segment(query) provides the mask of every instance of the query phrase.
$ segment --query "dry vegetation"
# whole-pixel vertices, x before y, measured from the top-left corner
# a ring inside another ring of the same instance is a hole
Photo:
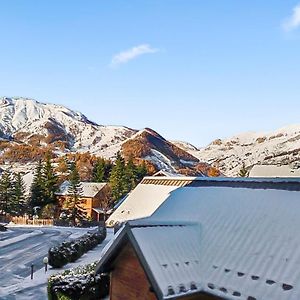
[[[184,150],[180,148],[166,140],[157,133],[150,129],[148,129],[135,138],[129,140],[122,145],[122,152],[125,158],[134,157],[136,160],[139,159],[146,162],[149,173],[153,174],[157,169],[155,165],[144,158],[153,155],[150,149],[154,149],[164,154],[167,158],[173,162],[176,168],[179,173],[188,176],[195,176],[203,174],[209,176],[219,176],[220,172],[216,168],[212,167],[208,164],[200,163],[199,160]],[[181,161],[188,161],[194,164],[186,164]]]
[[[38,147],[26,144],[11,144],[10,146],[6,148],[4,152],[0,157],[0,162],[3,163],[7,162],[11,163],[14,162],[25,163],[38,161],[44,158],[46,153],[50,151],[51,153],[51,148],[47,147]]]
[[[56,170],[62,174],[67,172],[68,167],[66,161],[76,161],[78,169],[80,173],[81,179],[86,181],[90,180],[91,172],[96,161],[97,157],[88,152],[84,153],[68,153],[62,156],[57,157],[53,153],[54,149],[63,151],[69,148],[70,137],[67,136],[63,130],[51,122],[45,124],[50,135],[46,136],[38,134],[30,135],[20,132],[14,136],[14,141],[0,141],[0,151],[2,151],[0,158],[0,163],[8,162],[11,163],[16,162],[23,163],[34,162],[43,159],[47,152],[51,152],[52,156],[57,164]],[[159,170],[154,163],[146,159],[149,156],[153,156],[152,149],[156,150],[164,154],[173,164],[179,173],[188,176],[197,176],[203,174],[209,176],[219,176],[221,171],[207,164],[199,162],[199,160],[187,152],[166,140],[153,130],[147,129],[135,138],[127,141],[122,145],[122,154],[127,162],[131,157],[136,165],[140,165],[145,164],[149,175],[154,173]],[[187,161],[190,163],[183,162]]]

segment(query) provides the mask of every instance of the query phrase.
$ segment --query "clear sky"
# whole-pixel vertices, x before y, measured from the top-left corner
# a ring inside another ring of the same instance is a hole
[[[167,138],[188,141],[198,146],[203,146],[216,138],[221,138],[245,131],[267,131],[300,121],[300,0],[253,0],[249,1],[229,0],[204,1],[198,0],[58,0],[45,1],[27,0],[1,0],[0,8],[0,95],[29,97],[40,101],[61,104],[82,112],[90,119],[100,124],[124,125],[138,129],[150,126]]]

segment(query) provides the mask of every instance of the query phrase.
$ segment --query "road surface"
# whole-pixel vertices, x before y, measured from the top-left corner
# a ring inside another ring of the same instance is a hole
[[[46,300],[46,278],[43,269],[43,258],[47,255],[49,247],[56,245],[65,240],[79,236],[85,233],[87,229],[81,229],[50,227],[30,227],[18,228],[12,227],[6,232],[0,232],[0,300],[29,299],[34,295],[34,300]],[[34,266],[34,280],[30,282],[30,271],[32,263]]]

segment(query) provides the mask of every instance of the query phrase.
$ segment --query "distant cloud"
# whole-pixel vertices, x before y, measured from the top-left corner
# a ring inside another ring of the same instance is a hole
[[[282,28],[286,31],[291,31],[300,27],[300,3],[293,8],[293,11],[290,17],[285,20],[282,24]]]
[[[152,48],[149,44],[143,44],[136,46],[129,49],[121,52],[117,54],[113,57],[111,62],[110,65],[112,67],[116,67],[121,64],[124,64],[142,55],[147,54],[155,53],[159,51],[160,50],[156,48]]]

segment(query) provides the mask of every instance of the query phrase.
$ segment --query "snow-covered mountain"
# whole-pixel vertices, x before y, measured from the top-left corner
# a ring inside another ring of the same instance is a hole
[[[30,159],[24,160],[25,150],[19,148],[23,145],[31,145],[34,149],[51,146],[58,155],[70,152],[88,152],[106,158],[113,159],[118,151],[122,152],[125,158],[133,157],[136,160],[141,160],[146,161],[148,165],[154,171],[164,169],[174,173],[180,172],[187,175],[216,174],[216,170],[211,170],[209,165],[205,163],[200,163],[199,159],[195,157],[179,147],[168,141],[151,129],[137,130],[122,126],[107,126],[99,125],[91,121],[85,116],[79,112],[75,112],[61,105],[49,104],[41,103],[31,99],[21,98],[10,98],[4,97],[0,99],[0,139],[10,142],[4,142],[4,146],[0,146],[0,154],[3,153],[3,164],[7,161],[7,155],[11,162],[17,162],[19,156],[22,156],[22,160],[30,163]],[[14,144],[18,149],[19,155],[16,155],[16,149],[11,149]],[[15,156],[11,159],[10,153]]]
[[[38,140],[41,145],[58,142],[63,142],[66,148],[72,151],[88,151],[106,157],[113,157],[120,148],[122,142],[136,133],[136,130],[121,126],[105,126],[99,125],[91,121],[81,113],[73,111],[61,105],[49,104],[41,103],[31,99],[21,98],[0,98],[0,127],[1,137],[5,139],[13,140],[17,142],[32,142]]]
[[[218,139],[214,141],[207,146],[199,149],[191,149],[191,147],[182,143],[181,147],[202,161],[204,161],[219,169],[224,174],[228,176],[236,176],[244,163],[246,168],[250,169],[255,165],[259,164],[270,165],[289,165],[293,168],[298,168],[300,160],[300,124],[295,125],[291,125],[271,132],[265,133],[250,132],[241,134],[228,138],[222,140]]]
[[[159,170],[163,169],[171,173],[179,173],[193,176],[198,175],[213,175],[216,170],[213,170],[208,164],[202,163],[197,158],[173,143],[165,139],[155,131],[149,128],[145,128],[134,135],[122,144],[122,152],[125,158],[134,157],[143,159],[151,163],[155,169]]]

